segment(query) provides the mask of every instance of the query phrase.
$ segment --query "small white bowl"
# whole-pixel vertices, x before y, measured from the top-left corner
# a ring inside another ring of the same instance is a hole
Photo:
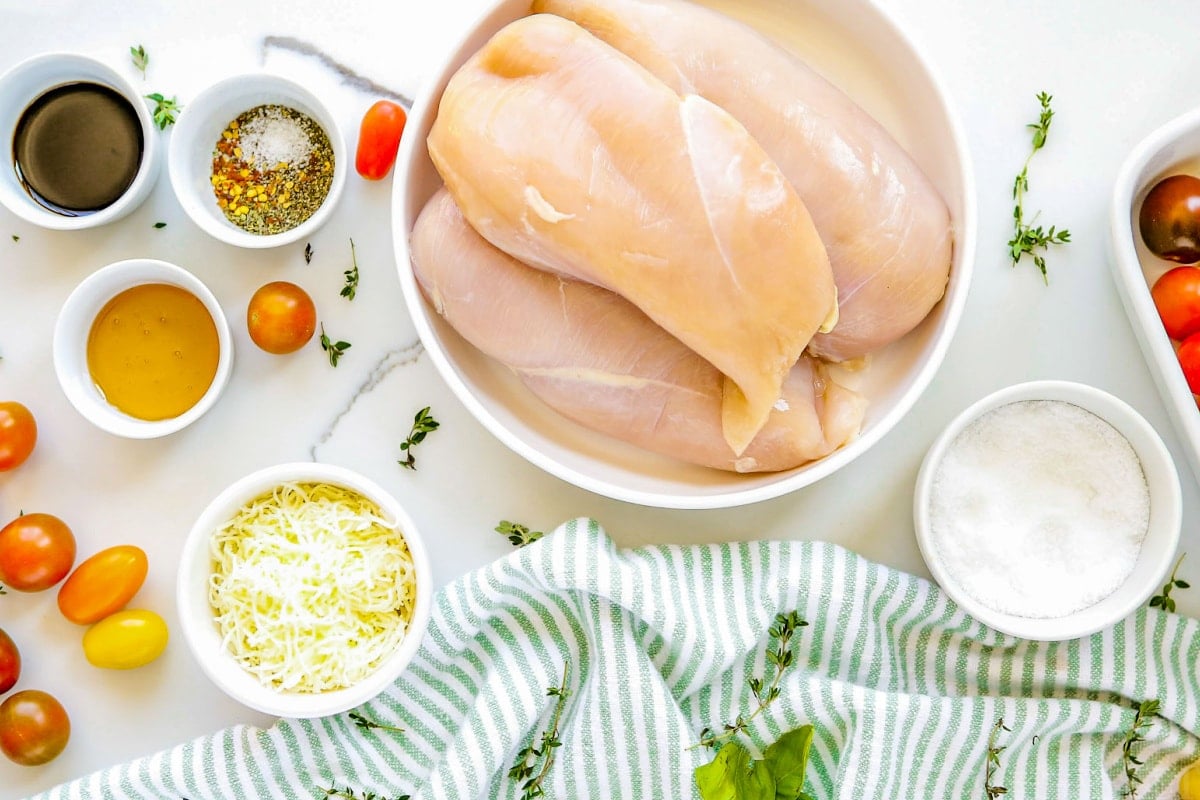
[[[122,437],[138,439],[156,438],[178,431],[198,419],[214,405],[230,378],[233,358],[233,343],[228,323],[220,305],[207,286],[185,269],[163,261],[139,258],[112,263],[94,272],[78,285],[63,305],[56,322],[53,343],[53,359],[57,378],[64,392],[76,410],[99,428]],[[217,331],[219,347],[217,370],[209,388],[196,404],[179,416],[162,420],[142,420],[126,414],[107,402],[93,381],[87,364],[87,341],[94,319],[113,297],[131,287],[149,283],[169,284],[185,289],[201,301],[211,316]]]
[[[115,70],[103,62],[74,53],[47,53],[30,58],[14,66],[0,77],[0,139],[7,147],[9,167],[0,171],[0,203],[22,219],[47,229],[72,230],[96,227],[124,217],[138,207],[153,189],[160,167],[160,132],[155,126],[146,102],[139,91]],[[98,211],[77,216],[69,216],[51,211],[35,201],[21,184],[12,165],[12,141],[18,121],[26,108],[40,96],[57,87],[80,82],[97,83],[113,89],[129,101],[137,113],[143,138],[143,151],[140,167],[132,183],[114,203]]]
[[[947,293],[913,332],[871,355],[871,367],[850,378],[869,403],[860,436],[824,458],[778,473],[736,474],[675,461],[584,428],[549,410],[514,374],[467,343],[425,300],[413,275],[409,239],[418,214],[442,183],[425,146],[444,89],[455,71],[499,29],[530,12],[528,0],[497,0],[487,8],[440,63],[433,66],[412,111],[398,154],[392,197],[392,231],[399,277],[407,308],[427,354],[452,391],[481,424],[510,449],[547,472],[586,490],[627,502],[666,508],[697,509],[732,507],[766,500],[805,487],[839,470],[877,444],[914,406],[941,364],[964,310],[975,256],[976,200],[970,153],[948,93],[918,49],[883,8],[874,3],[782,3],[775,0],[746,0],[733,4],[700,0],[752,25],[794,51],[876,117],[926,173],[948,203],[954,228],[955,246]]]
[[[367,702],[396,680],[416,654],[428,625],[432,603],[432,575],[426,549],[413,521],[398,501],[374,482],[348,468],[318,463],[290,463],[269,467],[242,478],[221,492],[198,517],[183,545],[177,581],[177,608],[185,641],[205,674],[227,695],[255,710],[285,718],[311,718],[340,713]],[[397,648],[374,672],[353,686],[317,693],[282,691],[264,685],[246,670],[223,648],[208,594],[212,563],[209,547],[212,534],[247,502],[287,482],[320,482],[339,486],[361,493],[398,524],[411,553],[416,576],[416,606],[406,634]]]
[[[346,144],[334,117],[320,100],[304,87],[283,77],[263,72],[230,77],[209,87],[184,106],[172,133],[168,156],[168,168],[173,191],[189,217],[204,231],[223,243],[246,248],[268,248],[288,244],[309,236],[326,222],[339,201],[350,165]],[[292,108],[309,116],[323,128],[328,137],[334,153],[334,176],[328,194],[315,213],[295,228],[275,234],[263,235],[245,231],[228,220],[217,204],[211,182],[213,156],[216,144],[227,126],[242,113],[263,104],[277,104]]]
[[[1135,611],[1162,585],[1173,561],[1180,534],[1182,511],[1180,483],[1171,455],[1155,430],[1131,407],[1111,394],[1087,385],[1064,381],[1035,381],[1010,386],[986,396],[963,411],[941,433],[926,454],[918,474],[914,500],[914,523],[920,551],[935,580],[971,617],[996,630],[1028,640],[1059,641],[1082,637],[1113,625]],[[1136,562],[1130,574],[1113,593],[1090,606],[1062,617],[1036,619],[997,611],[972,598],[942,561],[931,531],[930,506],[935,474],[949,446],[966,427],[986,413],[1009,403],[1035,400],[1063,401],[1079,407],[1103,419],[1128,440],[1142,465],[1150,495],[1150,521]]]

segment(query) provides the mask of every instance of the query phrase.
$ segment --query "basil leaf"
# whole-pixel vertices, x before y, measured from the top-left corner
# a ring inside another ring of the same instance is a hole
[[[774,800],[799,800],[805,795],[803,791],[806,767],[813,736],[813,729],[811,725],[805,725],[786,732],[764,752],[763,762],[773,775],[775,786],[773,796]]]
[[[745,748],[736,742],[730,742],[720,749],[712,761],[695,769],[694,776],[702,800],[739,800],[736,790],[735,775],[746,772],[750,761],[750,754]]]

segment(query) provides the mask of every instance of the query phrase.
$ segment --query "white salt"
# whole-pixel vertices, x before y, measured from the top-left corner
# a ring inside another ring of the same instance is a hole
[[[1001,406],[976,419],[953,440],[937,468],[932,485],[930,514],[932,538],[945,569],[969,596],[993,610],[1029,618],[1058,618],[1093,605],[1115,591],[1132,571],[1148,527],[1150,510],[1149,490],[1140,461],[1128,441],[1108,423],[1083,408],[1061,401],[1022,401]]]
[[[310,136],[295,116],[300,112],[285,113],[279,106],[266,106],[248,119],[241,129],[240,142],[243,157],[247,162],[266,168],[272,168],[281,163],[292,165],[308,157],[312,148]]]

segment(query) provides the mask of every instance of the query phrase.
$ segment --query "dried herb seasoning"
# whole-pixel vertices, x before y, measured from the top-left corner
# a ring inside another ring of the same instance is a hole
[[[328,195],[334,175],[334,154],[328,135],[322,127],[308,115],[287,106],[268,104],[249,109],[230,122],[216,143],[213,156],[211,181],[217,202],[227,219],[247,232],[263,235],[277,234],[295,228],[314,214]]]

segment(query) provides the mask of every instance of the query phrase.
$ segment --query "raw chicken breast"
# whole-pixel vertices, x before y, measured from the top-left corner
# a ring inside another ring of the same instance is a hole
[[[739,22],[685,0],[534,0],[532,10],[550,12],[571,19],[643,65],[677,92],[695,92],[728,111],[742,123],[777,163],[805,202],[828,251],[838,288],[839,322],[833,331],[814,337],[811,350],[834,361],[854,358],[894,341],[917,325],[944,294],[951,262],[952,232],[948,208],[935,188],[899,144],[873,118],[794,55]]]
[[[831,380],[820,363],[804,355],[784,380],[782,398],[757,436],[738,458],[723,438],[721,426],[721,373],[626,301],[608,290],[526,266],[486,242],[468,224],[444,189],[431,199],[418,218],[410,239],[414,271],[427,300],[462,336],[486,354],[510,366],[534,394],[558,412],[590,428],[638,446],[688,462],[741,472],[783,470],[826,455],[858,433],[866,401]]]
[[[835,286],[824,249],[805,207],[775,164],[736,120],[715,105],[694,95],[682,98],[640,66],[573,23],[549,14],[518,19],[500,31],[455,74],[446,88],[428,142],[430,156],[467,220],[489,242],[529,265],[600,285],[620,294],[726,375],[722,416],[725,439],[739,454],[763,425],[787,375],[817,329],[836,312]]]

